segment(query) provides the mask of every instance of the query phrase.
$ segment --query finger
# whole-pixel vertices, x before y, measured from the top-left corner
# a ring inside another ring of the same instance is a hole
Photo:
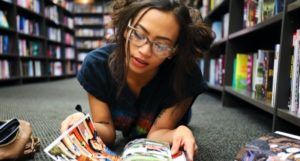
[[[181,145],[181,138],[175,138],[177,139],[173,139],[171,151],[172,154],[176,154],[178,152]]]
[[[61,130],[62,134],[64,132],[69,128],[77,121],[83,117],[84,117],[84,114],[80,112],[78,112],[73,114],[72,114],[67,117],[61,124]]]
[[[185,146],[185,150],[187,158],[188,161],[193,161],[195,148],[194,144],[186,144]]]

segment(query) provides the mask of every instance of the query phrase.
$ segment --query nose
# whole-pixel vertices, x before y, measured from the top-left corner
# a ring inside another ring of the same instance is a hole
[[[152,55],[152,51],[151,46],[152,44],[148,42],[147,43],[143,45],[138,48],[139,53],[146,57],[150,57]]]

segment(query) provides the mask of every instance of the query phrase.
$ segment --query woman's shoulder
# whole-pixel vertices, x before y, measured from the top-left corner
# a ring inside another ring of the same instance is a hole
[[[88,53],[84,60],[87,63],[101,62],[105,62],[107,61],[109,56],[114,50],[116,46],[116,44],[106,44],[106,45],[100,48],[98,48]]]

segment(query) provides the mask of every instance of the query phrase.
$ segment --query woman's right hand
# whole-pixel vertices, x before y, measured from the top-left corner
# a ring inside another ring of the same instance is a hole
[[[84,115],[82,112],[76,112],[78,113],[74,113],[70,115],[63,121],[62,120],[61,127],[61,133],[62,133],[69,129],[73,124],[85,116]]]

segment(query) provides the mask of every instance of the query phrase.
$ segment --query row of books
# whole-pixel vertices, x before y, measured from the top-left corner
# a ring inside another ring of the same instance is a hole
[[[77,59],[79,61],[83,61],[87,55],[89,53],[87,52],[80,52],[79,54],[78,52]]]
[[[223,38],[228,37],[229,27],[229,13],[227,13],[223,15],[222,20],[223,21],[214,21],[212,24],[212,30],[213,30],[215,34],[215,38],[214,40],[215,42],[221,40]]]
[[[49,6],[45,8],[45,12],[43,13],[45,13],[45,17],[49,18],[51,20],[57,24],[59,24],[59,16],[58,7],[56,6]]]
[[[0,80],[3,79],[9,79],[11,77],[10,70],[11,62],[7,60],[0,60]]]
[[[63,75],[63,71],[62,62],[61,62],[55,61],[57,62],[50,62],[49,69],[51,77],[52,76],[61,76]]]
[[[94,5],[74,5],[74,13],[103,13],[103,7],[101,5],[97,5],[93,4]]]
[[[237,53],[236,57],[234,60],[234,69],[233,73],[232,84],[233,88],[251,91],[255,92],[255,97],[261,99],[267,99],[272,101],[272,106],[274,106],[274,103],[276,92],[277,73],[278,69],[278,58],[279,54],[280,46],[281,45],[277,44],[274,50],[267,50],[259,49],[257,53]]]
[[[80,40],[76,41],[76,44],[77,48],[86,49],[92,49],[96,48],[101,47],[104,42],[101,40],[87,40],[83,41]]]
[[[73,35],[69,33],[65,33],[65,38],[64,42],[69,45],[74,45],[74,36]]]
[[[49,45],[47,49],[47,56],[53,58],[60,59],[62,54],[61,51],[61,47],[57,45]]]
[[[21,72],[23,77],[41,77],[42,75],[42,65],[41,61],[36,61],[30,60],[28,61],[22,61],[21,64],[22,68],[21,69],[22,71]]]
[[[66,48],[65,49],[65,58],[68,59],[75,59],[75,51],[73,47],[68,47]]]
[[[41,42],[37,41],[32,41],[24,39],[19,39],[18,42],[19,52],[19,56],[32,56],[36,57],[37,56],[41,56],[42,52],[42,46]]]
[[[46,30],[48,31],[48,36],[49,40],[56,41],[57,42],[61,42],[61,30],[58,28],[50,27]]]
[[[76,63],[74,62],[67,61],[65,65],[66,70],[66,74],[70,75],[71,74],[75,74],[76,72]]]
[[[32,19],[28,19],[28,18],[23,16],[17,15],[17,31],[27,34],[32,35],[39,36],[40,34],[40,26],[38,22],[38,21]]]
[[[103,18],[95,17],[76,17],[74,20],[76,25],[96,25],[103,24]]]
[[[283,9],[283,4],[284,0],[244,0],[244,6],[243,21],[244,27],[249,27],[253,26],[274,16],[281,12]]]
[[[52,2],[60,6],[66,10],[70,12],[74,11],[73,10],[73,8],[74,4],[73,1],[65,0],[52,0]]]
[[[64,16],[63,18],[63,22],[64,26],[66,26],[70,29],[74,29],[74,18],[68,17],[69,16]]]
[[[40,4],[40,0],[17,0],[17,5],[18,5],[24,8],[28,9],[37,13],[41,13]]]
[[[294,49],[293,56],[292,65],[292,69],[291,88],[291,92],[290,107],[290,111],[299,115],[300,115],[300,107],[299,109],[300,103],[300,88],[299,86],[300,82],[299,76],[300,72],[299,67],[300,69],[300,29],[297,29],[297,30],[293,36],[293,45]]]
[[[9,28],[9,24],[7,20],[6,13],[6,12],[0,9],[0,27],[5,28]]]
[[[210,60],[209,71],[209,83],[213,85],[221,85],[222,87],[223,83],[225,74],[225,56],[221,54],[219,58],[215,58]]]
[[[204,17],[206,17],[209,13],[211,11],[223,2],[225,0],[203,0],[202,3],[202,7],[200,9],[201,15]]]
[[[78,36],[82,36],[87,37],[85,36],[90,37],[99,37],[104,36],[104,29],[77,29],[75,35]]]
[[[10,45],[9,40],[9,36],[7,35],[0,35],[0,55],[3,54],[9,54],[9,47]]]

